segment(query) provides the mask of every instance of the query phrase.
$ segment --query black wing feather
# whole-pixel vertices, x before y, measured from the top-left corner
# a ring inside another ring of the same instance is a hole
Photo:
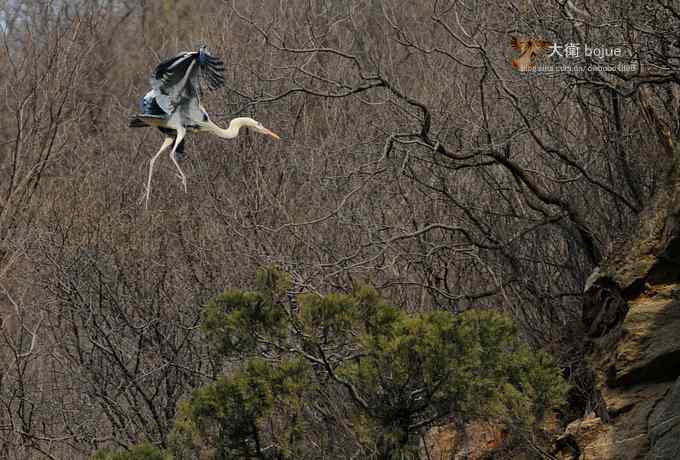
[[[185,52],[179,54],[160,63],[153,72],[153,78],[161,82],[165,87],[169,87],[179,83],[186,73],[195,58],[196,52],[190,53]]]
[[[209,89],[214,90],[224,85],[224,63],[220,60],[206,53],[205,55],[204,62],[201,66],[201,68],[207,80]]]
[[[204,47],[198,51],[181,53],[160,63],[155,69],[150,80],[158,104],[166,113],[171,114],[183,100],[198,98],[200,94],[201,79],[205,80],[209,89],[214,90],[224,85],[224,63],[207,52]]]

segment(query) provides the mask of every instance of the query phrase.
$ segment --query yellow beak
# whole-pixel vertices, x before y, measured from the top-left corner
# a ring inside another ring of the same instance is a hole
[[[279,140],[281,139],[279,135],[278,135],[272,131],[265,128],[263,131],[264,134],[268,135],[277,140]]]

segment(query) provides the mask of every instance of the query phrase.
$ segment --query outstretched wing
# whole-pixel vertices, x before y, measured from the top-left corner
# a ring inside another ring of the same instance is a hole
[[[206,80],[208,88],[212,90],[224,85],[224,63],[210,54],[203,47],[199,51],[181,53],[160,63],[153,72],[150,81],[158,105],[168,114],[173,113],[181,102],[200,96],[201,89],[200,85],[202,78]]]

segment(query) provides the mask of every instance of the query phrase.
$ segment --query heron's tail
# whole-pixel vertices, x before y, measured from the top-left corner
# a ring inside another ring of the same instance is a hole
[[[129,127],[146,127],[151,126],[158,127],[163,126],[164,122],[166,121],[166,117],[152,115],[148,115],[140,114],[141,115],[136,115],[130,118]]]
[[[140,127],[146,127],[148,126],[141,118],[137,117],[130,117],[129,127],[135,128]]]

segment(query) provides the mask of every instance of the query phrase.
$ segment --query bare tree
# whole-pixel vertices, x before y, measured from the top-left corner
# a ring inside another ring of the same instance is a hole
[[[534,2],[366,1],[215,2],[206,0],[5,2],[0,5],[0,92],[0,304],[3,319],[0,441],[15,458],[87,456],[101,446],[126,447],[143,439],[163,446],[178,403],[191,389],[226,371],[217,366],[197,327],[202,306],[227,286],[247,288],[259,267],[277,264],[295,280],[291,298],[300,292],[349,291],[356,282],[371,281],[396,305],[418,309],[498,308],[514,313],[531,343],[554,350],[566,368],[578,368],[580,303],[586,276],[638,221],[641,211],[672,181],[678,133],[678,9],[668,1],[623,5],[619,2],[555,1],[538,7]],[[227,63],[225,92],[203,101],[216,120],[244,114],[265,122],[286,139],[275,146],[249,135],[230,143],[198,136],[188,140],[186,164],[190,194],[178,187],[169,167],[156,172],[157,204],[146,212],[139,205],[149,153],[159,141],[157,132],[131,133],[124,123],[147,88],[148,72],[162,58],[205,43]],[[575,59],[543,53],[537,64],[572,64],[571,70],[522,73],[512,68],[511,36],[544,38],[560,46],[579,43],[582,54]],[[583,56],[585,46],[623,50],[620,57]]]

